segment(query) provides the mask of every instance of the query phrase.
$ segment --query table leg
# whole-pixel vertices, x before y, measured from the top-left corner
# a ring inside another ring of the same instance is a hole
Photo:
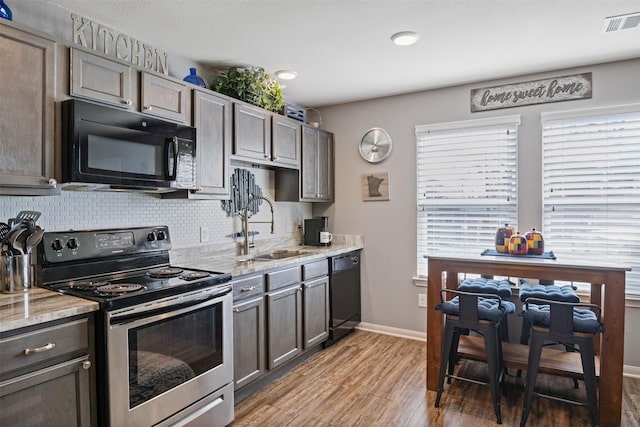
[[[428,265],[427,309],[427,326],[426,324],[427,336],[426,348],[427,356],[426,366],[427,376],[426,381],[428,390],[437,390],[440,362],[440,353],[442,337],[443,319],[442,313],[433,308],[440,303],[440,291],[443,287],[442,280],[442,266],[440,262],[429,260]]]

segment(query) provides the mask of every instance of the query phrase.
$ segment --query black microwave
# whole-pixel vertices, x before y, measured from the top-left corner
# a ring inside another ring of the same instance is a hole
[[[115,108],[72,99],[62,102],[62,183],[64,189],[135,190],[162,192],[196,189],[196,151],[195,128],[170,122]]]

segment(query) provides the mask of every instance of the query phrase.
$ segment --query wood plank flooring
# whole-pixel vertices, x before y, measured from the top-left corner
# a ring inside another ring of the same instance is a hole
[[[314,356],[262,390],[236,406],[234,426],[289,427],[364,426],[386,427],[395,426],[417,427],[424,426],[468,426],[479,427],[496,425],[488,387],[467,382],[454,380],[445,388],[439,408],[433,407],[436,392],[426,391],[426,347],[424,342],[361,331],[356,331],[335,345]],[[588,426],[587,408],[537,397],[534,401],[527,426]],[[521,379],[509,376],[506,396],[502,396],[502,417],[504,426],[518,426],[521,413],[523,391]],[[640,380],[624,378],[622,427],[640,427]],[[539,387],[585,400],[584,383],[575,391],[570,379],[539,375]],[[480,362],[460,361],[460,374],[482,377],[486,371],[486,365]]]

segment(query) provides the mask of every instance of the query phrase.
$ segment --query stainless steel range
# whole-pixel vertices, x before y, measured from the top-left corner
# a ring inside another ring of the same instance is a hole
[[[98,423],[104,426],[225,426],[233,420],[233,332],[231,275],[223,273],[185,269],[170,265],[169,252],[171,245],[169,229],[165,226],[138,228],[56,232],[46,232],[39,248],[37,272],[43,287],[63,293],[99,302],[101,308],[96,318],[96,376]]]

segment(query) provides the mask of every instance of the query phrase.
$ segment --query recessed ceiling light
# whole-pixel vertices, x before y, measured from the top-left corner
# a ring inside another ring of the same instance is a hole
[[[283,80],[291,80],[296,78],[297,76],[297,72],[290,70],[280,70],[275,73],[277,77]]]
[[[415,43],[419,40],[420,36],[416,33],[411,31],[403,31],[394,34],[390,37],[393,43],[399,46],[407,46],[411,45]]]

